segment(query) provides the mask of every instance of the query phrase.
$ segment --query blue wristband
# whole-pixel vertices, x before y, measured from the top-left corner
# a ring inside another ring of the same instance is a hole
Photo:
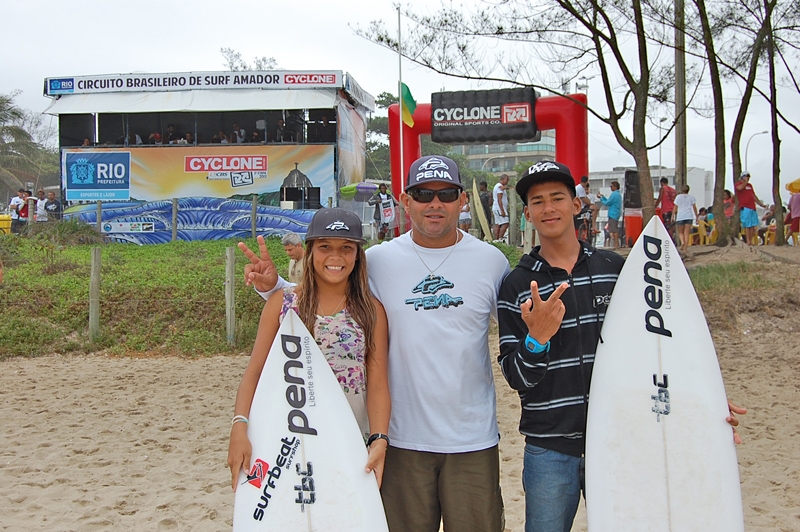
[[[537,340],[533,338],[529,335],[526,335],[525,342],[525,346],[527,350],[535,354],[545,352],[549,352],[550,346],[550,340],[544,344],[540,344]]]

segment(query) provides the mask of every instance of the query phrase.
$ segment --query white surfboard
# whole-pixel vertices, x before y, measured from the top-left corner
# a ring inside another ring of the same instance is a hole
[[[586,501],[589,530],[593,532],[620,531],[743,531],[744,527],[737,459],[731,428],[724,420],[728,414],[727,400],[716,353],[701,306],[677,250],[658,217],[653,217],[632,249],[616,285],[602,328],[603,343],[599,344],[595,358],[589,402],[586,443]]]
[[[248,434],[252,447],[250,475],[240,474],[234,504],[233,530],[237,532],[264,531],[288,532],[303,531],[381,532],[388,531],[381,499],[374,474],[365,472],[367,451],[355,418],[340,386],[314,339],[294,311],[289,311],[285,316],[271,348],[256,389],[249,416]]]
[[[471,208],[476,214],[472,219],[477,219],[484,234],[484,240],[490,242],[492,239],[491,227],[486,217],[480,198],[479,190],[477,186],[477,182],[473,179],[472,205]]]

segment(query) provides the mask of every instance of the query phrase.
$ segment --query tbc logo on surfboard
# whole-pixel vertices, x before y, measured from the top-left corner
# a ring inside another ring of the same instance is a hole
[[[665,374],[662,375],[662,380],[660,383],[656,374],[653,374],[653,383],[657,388],[657,394],[650,397],[654,401],[654,405],[651,410],[656,414],[657,422],[660,422],[660,415],[668,415],[670,412],[670,398],[668,390],[668,376]]]
[[[297,493],[296,503],[300,504],[301,512],[305,511],[305,505],[314,503],[316,499],[313,475],[313,468],[311,462],[306,462],[306,470],[303,471],[299,463],[295,464],[297,474],[300,478],[301,482],[300,485],[295,485],[294,488]]]
[[[437,296],[435,295],[439,290],[454,288],[454,284],[441,276],[428,275],[412,289],[412,293],[420,293],[425,295],[422,297],[405,299],[406,305],[414,305],[414,310],[417,311],[421,308],[425,310],[434,310],[441,307],[445,308],[456,307],[464,303],[462,297],[453,297],[446,293]]]

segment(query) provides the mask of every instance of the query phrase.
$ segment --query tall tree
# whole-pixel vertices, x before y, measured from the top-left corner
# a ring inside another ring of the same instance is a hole
[[[785,244],[784,223],[784,215],[780,193],[780,142],[777,109],[777,90],[775,56],[776,45],[772,28],[772,16],[775,0],[764,0],[764,5],[768,39],[767,43],[770,98],[770,114],[772,145],[772,169],[773,183],[772,190],[774,210],[776,223],[775,234],[775,244],[780,245]]]
[[[693,0],[699,15],[698,19],[701,26],[701,37],[698,41],[703,43],[709,68],[714,110],[715,183],[713,211],[719,234],[718,240],[722,246],[728,242],[729,229],[724,214],[723,195],[725,184],[724,178],[726,170],[724,103],[722,85],[722,78],[716,50],[714,36],[705,0]]]

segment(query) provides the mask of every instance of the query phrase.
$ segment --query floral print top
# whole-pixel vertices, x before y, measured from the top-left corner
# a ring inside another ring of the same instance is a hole
[[[313,334],[321,351],[326,358],[352,409],[362,434],[365,439],[369,436],[369,424],[366,405],[366,381],[365,362],[366,354],[363,329],[350,315],[346,308],[331,316],[317,316],[314,326]],[[284,290],[283,302],[280,317],[281,321],[288,310],[298,311],[295,293],[291,287]]]

